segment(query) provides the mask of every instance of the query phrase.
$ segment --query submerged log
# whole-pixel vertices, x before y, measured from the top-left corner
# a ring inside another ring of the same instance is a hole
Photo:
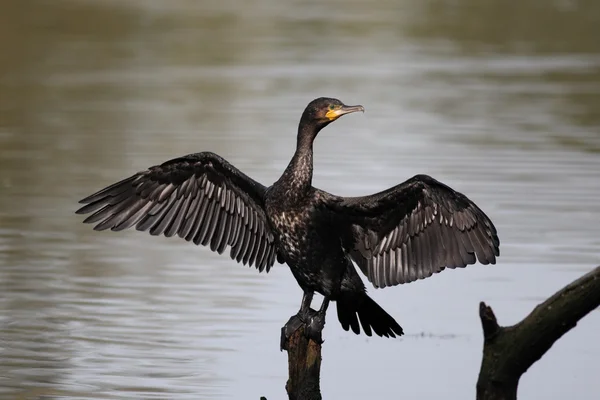
[[[523,320],[513,326],[505,327],[500,326],[491,308],[482,302],[479,311],[484,337],[483,358],[477,386],[477,400],[513,400],[517,398],[517,390],[520,377],[527,371],[529,367],[543,356],[559,338],[575,326],[579,320],[600,305],[600,267],[598,267],[568,285],[539,305]]]
[[[286,386],[286,390],[290,400],[321,400],[320,385],[321,349],[321,345],[313,340],[307,338],[304,332],[303,326],[295,331],[288,340],[284,349],[288,352],[288,357],[289,377]]]

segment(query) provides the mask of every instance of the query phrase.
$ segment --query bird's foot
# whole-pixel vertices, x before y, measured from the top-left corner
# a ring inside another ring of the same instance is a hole
[[[281,328],[280,347],[280,351],[288,350],[288,344],[289,340],[293,333],[295,333],[304,323],[299,313],[290,318],[286,324]]]
[[[316,343],[321,344],[323,343],[322,336],[322,332],[324,328],[325,324],[325,313],[319,311],[311,315],[305,326],[305,330],[304,332],[307,338],[314,340]]]
[[[280,346],[281,351],[288,349],[288,342],[290,337],[300,328],[304,325],[304,333],[307,338],[311,339],[320,344],[323,343],[322,337],[322,333],[325,323],[325,314],[309,308],[308,312],[300,312],[290,318],[281,331]]]

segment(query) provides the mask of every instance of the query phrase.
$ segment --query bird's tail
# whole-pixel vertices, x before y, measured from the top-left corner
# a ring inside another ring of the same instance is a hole
[[[362,326],[364,333],[368,336],[372,336],[372,332],[379,336],[394,337],[403,335],[403,330],[399,324],[384,310],[372,299],[365,293],[354,293],[350,294],[343,294],[336,300],[338,317],[343,329],[347,331],[351,328],[354,333],[360,334],[360,326]]]

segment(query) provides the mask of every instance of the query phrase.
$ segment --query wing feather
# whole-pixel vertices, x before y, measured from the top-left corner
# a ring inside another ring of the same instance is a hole
[[[426,278],[447,268],[461,268],[478,261],[482,264],[495,264],[499,253],[499,240],[495,226],[482,210],[467,197],[427,175],[418,175],[401,184],[382,192],[367,197],[345,198],[330,195],[329,207],[338,215],[341,226],[345,226],[342,231],[343,245],[353,259],[375,287],[386,287]]]
[[[77,210],[77,214],[91,214],[83,222],[96,224],[94,230],[122,230],[133,227],[141,231],[147,231],[152,235],[178,236],[186,240],[209,247],[220,254],[229,246],[231,258],[243,263],[256,266],[259,271],[269,270],[275,262],[277,251],[274,236],[264,210],[265,187],[242,173],[225,160],[213,153],[205,152],[177,158],[137,173],[130,177],[115,183],[81,200],[84,206]]]

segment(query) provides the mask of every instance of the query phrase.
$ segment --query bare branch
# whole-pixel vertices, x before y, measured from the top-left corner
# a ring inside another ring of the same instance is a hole
[[[477,400],[516,400],[518,383],[521,376],[529,367],[543,356],[559,338],[575,326],[579,320],[600,305],[600,266],[565,287],[539,305],[525,318],[515,325],[508,327],[500,327],[491,308],[484,303],[480,303],[480,317],[484,334],[484,354],[477,387]]]

